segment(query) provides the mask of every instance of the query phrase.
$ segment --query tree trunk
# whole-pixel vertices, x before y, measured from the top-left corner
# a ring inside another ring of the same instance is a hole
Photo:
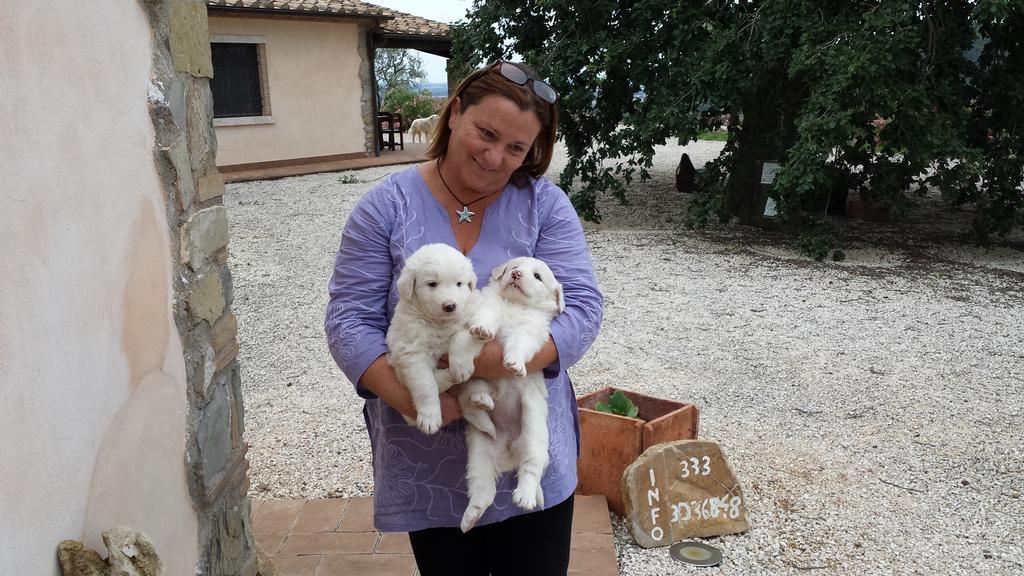
[[[800,106],[799,99],[791,97],[799,92],[799,80],[787,82],[778,90],[755,103],[748,102],[742,109],[741,131],[738,136],[736,151],[733,156],[726,185],[725,196],[726,207],[730,215],[737,217],[741,223],[749,225],[762,225],[766,222],[763,216],[768,187],[760,184],[762,164],[766,161],[779,162],[788,150],[796,141],[796,129],[793,121]]]
[[[779,147],[771,147],[766,140],[774,131],[769,127],[773,124],[777,124],[778,118],[773,118],[764,111],[749,107],[744,110],[740,133],[726,185],[726,206],[729,213],[739,219],[740,223],[747,225],[760,225],[763,220],[763,212],[766,198],[765,187],[760,184],[762,162],[767,161],[778,161],[782,151]]]

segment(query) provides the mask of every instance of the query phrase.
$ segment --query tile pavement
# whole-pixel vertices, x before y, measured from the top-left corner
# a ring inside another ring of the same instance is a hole
[[[407,536],[403,533],[379,533],[372,526],[372,500],[368,498],[312,500],[254,500],[252,504],[255,538],[271,558],[280,576],[418,576]],[[618,576],[618,569],[607,505],[604,496],[577,496],[575,502],[569,576]]]

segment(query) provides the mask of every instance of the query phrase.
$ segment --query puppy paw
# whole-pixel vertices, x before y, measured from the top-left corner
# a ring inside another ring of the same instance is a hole
[[[482,325],[475,325],[470,328],[470,332],[473,336],[482,341],[488,341],[493,340],[495,336],[494,331]]]
[[[465,512],[461,521],[460,526],[462,532],[466,533],[475,526],[482,516],[486,509],[486,507],[476,504],[470,503]]]
[[[453,385],[460,384],[470,379],[471,376],[475,367],[473,361],[471,360],[467,362],[458,362],[453,364],[449,364],[448,370],[448,381]]]
[[[515,360],[508,358],[504,358],[504,367],[517,377],[520,378],[525,378],[527,374],[525,363],[520,360]]]
[[[513,492],[513,502],[522,509],[529,511],[543,505],[543,494],[539,486],[534,487],[527,485],[520,484]]]
[[[464,418],[470,425],[474,429],[482,433],[492,439],[495,439],[496,433],[493,422],[487,412],[472,410],[467,410],[463,412]]]
[[[417,427],[423,432],[428,435],[436,433],[440,428],[442,424],[442,417],[439,410],[422,409],[418,411],[416,422]]]
[[[481,410],[490,411],[494,409],[494,401],[491,395],[486,392],[477,392],[469,395],[469,400],[472,404],[472,405]]]
[[[450,389],[461,382],[455,380],[451,370],[448,367],[443,369],[435,369],[434,373],[435,377],[435,380],[439,393],[444,392]]]

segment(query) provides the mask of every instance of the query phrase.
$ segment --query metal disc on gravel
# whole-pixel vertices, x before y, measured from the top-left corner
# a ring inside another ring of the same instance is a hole
[[[690,565],[706,567],[717,566],[722,562],[722,554],[720,550],[704,543],[695,541],[684,541],[673,544],[669,550],[670,556],[676,560]]]

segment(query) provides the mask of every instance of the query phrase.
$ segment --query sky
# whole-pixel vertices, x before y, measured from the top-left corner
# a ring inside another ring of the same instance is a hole
[[[465,17],[466,12],[472,5],[472,0],[368,0],[367,3],[385,7],[428,19],[451,24]],[[415,52],[422,60],[428,83],[447,83],[446,64],[446,59],[422,52]]]

